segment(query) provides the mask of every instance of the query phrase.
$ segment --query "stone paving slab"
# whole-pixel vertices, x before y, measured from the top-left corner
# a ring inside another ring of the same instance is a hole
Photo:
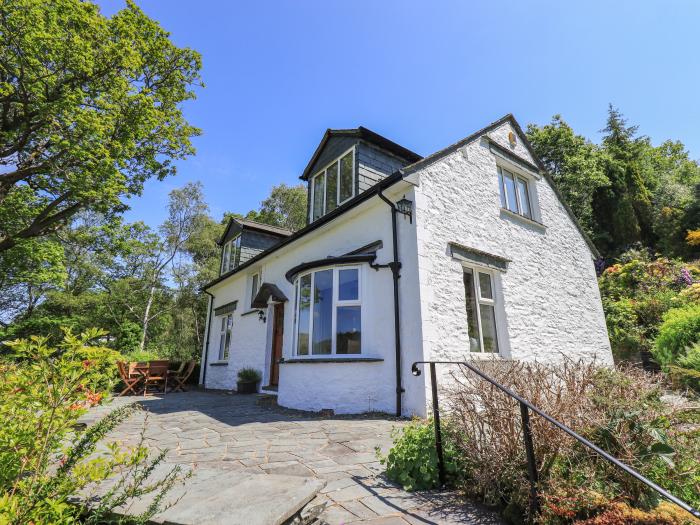
[[[170,506],[152,518],[151,523],[159,524],[196,525],[202,524],[217,525],[281,525],[298,512],[322,489],[325,483],[321,480],[308,477],[270,475],[184,468],[192,474],[183,485],[178,485],[167,494],[164,503]],[[121,514],[136,515],[143,513],[153,501],[155,494],[149,494],[116,511]],[[163,479],[170,471],[172,467],[168,465],[159,465],[148,479]],[[109,489],[112,484],[108,482],[102,485],[98,494]]]
[[[304,511],[320,515],[319,521],[324,525],[359,524],[502,524],[498,516],[449,492],[408,493],[386,479],[375,452],[376,447],[384,453],[391,447],[391,429],[404,425],[406,421],[378,415],[331,417],[283,409],[262,401],[261,397],[194,391],[144,399],[140,397],[117,398],[111,405],[94,408],[83,419],[88,425],[112,409],[125,403],[140,402],[147,412],[135,416],[114,431],[109,439],[135,445],[146,424],[145,439],[148,446],[168,451],[165,466],[181,465],[192,470],[205,481],[201,483],[189,479],[180,503],[163,513],[168,523],[217,524],[221,523],[274,524],[296,512],[305,504]],[[212,496],[217,502],[212,510]]]

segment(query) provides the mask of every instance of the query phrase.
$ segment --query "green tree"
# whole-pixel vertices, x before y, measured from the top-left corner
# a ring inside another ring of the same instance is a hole
[[[0,254],[24,241],[54,232],[81,210],[89,209],[108,215],[126,209],[125,198],[140,194],[146,180],[153,177],[161,179],[175,172],[173,161],[194,153],[190,138],[200,132],[184,119],[180,107],[182,102],[194,98],[193,86],[199,83],[200,56],[196,52],[173,45],[167,32],[147,16],[131,1],[110,19],[102,16],[94,3],[77,0],[0,0]]]
[[[262,202],[258,211],[252,211],[247,214],[246,218],[260,222],[288,229],[292,231],[298,231],[306,225],[307,211],[307,190],[304,185],[290,186],[283,183],[273,187],[268,197]]]
[[[651,194],[648,188],[649,175],[646,169],[645,156],[649,148],[648,138],[637,136],[637,126],[627,126],[627,121],[618,110],[610,106],[602,143],[604,172],[611,184],[607,187],[598,189],[594,194],[593,209],[597,230],[596,241],[605,254],[618,255],[637,242],[649,247],[654,245],[655,237],[652,224],[652,209]]]
[[[596,231],[592,207],[593,195],[597,190],[609,186],[610,182],[603,170],[603,164],[599,148],[582,136],[575,134],[573,130],[559,115],[555,115],[549,124],[541,127],[531,123],[527,129],[527,135],[535,151],[546,167],[573,212],[588,234],[594,236]]]

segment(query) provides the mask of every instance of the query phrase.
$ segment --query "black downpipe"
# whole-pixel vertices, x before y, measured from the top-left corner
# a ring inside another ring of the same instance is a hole
[[[206,338],[203,361],[202,364],[202,382],[201,386],[205,388],[206,380],[207,367],[210,336],[210,330],[212,319],[212,313],[214,300],[214,296],[206,290],[201,290],[205,293],[210,296],[209,305],[209,311],[207,319],[208,323],[206,329]]]
[[[404,390],[402,386],[401,367],[401,350],[400,327],[399,285],[400,272],[401,266],[398,255],[397,212],[396,206],[388,199],[383,195],[381,187],[378,192],[378,196],[391,207],[392,223],[393,251],[393,262],[387,264],[392,272],[393,280],[394,314],[395,342],[396,382],[396,414],[399,418],[402,413],[402,394]]]

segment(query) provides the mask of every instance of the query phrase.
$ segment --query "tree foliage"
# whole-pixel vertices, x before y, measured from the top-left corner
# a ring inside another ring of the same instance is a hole
[[[284,228],[293,231],[301,230],[306,224],[307,214],[307,190],[304,185],[290,186],[283,183],[273,187],[269,195],[261,204],[259,210],[250,212],[245,216],[248,219]]]
[[[25,240],[43,236],[58,229],[80,210],[90,209],[108,215],[125,209],[124,198],[140,194],[145,181],[152,177],[161,179],[175,172],[172,160],[186,157],[194,151],[189,139],[199,131],[186,122],[180,108],[182,102],[194,97],[193,85],[199,82],[200,57],[195,51],[174,46],[165,31],[131,2],[111,18],[103,17],[95,4],[78,0],[0,0],[0,216],[0,254]]]
[[[541,127],[531,124],[528,128],[528,137],[577,217],[605,257],[611,260],[637,244],[664,255],[690,258],[700,255],[700,249],[689,240],[689,232],[700,229],[700,187],[700,165],[691,159],[682,142],[668,140],[654,147],[647,136],[639,135],[637,126],[629,125],[621,112],[610,106],[601,144],[594,144],[576,133],[559,115],[555,115],[550,124]]]

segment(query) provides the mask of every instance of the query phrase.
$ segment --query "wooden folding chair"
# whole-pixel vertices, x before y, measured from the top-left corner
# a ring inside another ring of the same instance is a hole
[[[175,387],[172,387],[171,392],[175,392],[179,391],[186,392],[187,390],[185,384],[189,378],[193,371],[195,366],[195,361],[191,361],[187,362],[183,362],[177,371],[172,371],[171,375],[175,383]]]
[[[144,390],[144,398],[148,393],[149,386],[153,386],[157,387],[162,385],[162,390],[156,390],[156,393],[161,393],[165,395],[167,392],[167,385],[169,362],[168,360],[158,360],[148,362],[148,368],[145,375]]]
[[[118,396],[124,396],[130,393],[136,395],[140,394],[140,389],[136,390],[144,379],[144,375],[136,371],[136,363],[117,362],[120,377],[126,386]]]

